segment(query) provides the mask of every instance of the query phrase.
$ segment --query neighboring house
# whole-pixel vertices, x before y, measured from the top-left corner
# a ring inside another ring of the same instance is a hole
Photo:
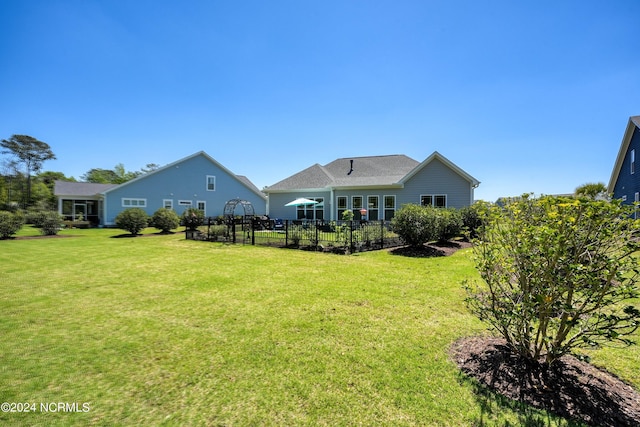
[[[114,225],[116,216],[122,211],[128,208],[141,208],[151,215],[161,207],[172,208],[179,216],[189,207],[202,209],[207,217],[223,215],[225,205],[229,200],[236,199],[246,200],[252,204],[256,215],[266,214],[266,196],[244,176],[235,175],[204,152],[202,151],[119,185],[83,183],[56,181],[54,190],[58,200],[58,212],[68,219],[77,219],[79,213],[96,224],[109,226]],[[235,214],[243,215],[243,211]]]
[[[611,175],[608,187],[608,192],[616,199],[621,199],[623,203],[630,204],[640,201],[640,165],[636,162],[640,161],[640,116],[632,116],[629,119]]]
[[[89,221],[95,225],[103,224],[104,212],[104,202],[102,193],[117,186],[117,184],[104,184],[79,182],[55,181],[54,190],[54,194],[58,201],[58,212],[65,217],[65,220],[78,220]]]
[[[381,219],[390,220],[398,208],[408,203],[460,208],[472,204],[474,200],[474,190],[480,182],[436,151],[421,163],[404,155],[400,155],[342,158],[323,166],[316,164],[263,190],[268,196],[268,213],[271,218],[292,219],[324,219],[331,220],[342,219],[342,212],[348,209],[353,210],[355,219],[377,220]],[[288,207],[284,205],[298,198],[305,198],[316,201],[315,204]]]

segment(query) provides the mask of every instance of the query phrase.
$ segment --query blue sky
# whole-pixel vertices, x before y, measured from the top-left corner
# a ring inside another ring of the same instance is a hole
[[[261,189],[313,164],[325,164],[337,158],[403,153],[421,162],[436,150],[481,181],[475,197],[488,200],[530,192],[548,194],[571,192],[585,182],[608,181],[629,116],[640,114],[640,0],[591,1],[402,1],[307,1],[21,0],[0,0],[0,139],[24,133],[49,143],[58,159],[44,163],[44,168],[78,178],[92,168],[110,169],[122,162],[127,170],[138,170],[150,162],[163,165],[203,150],[236,174],[246,175]]]

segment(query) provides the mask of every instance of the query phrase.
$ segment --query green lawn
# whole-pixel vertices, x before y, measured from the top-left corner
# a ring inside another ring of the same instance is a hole
[[[344,256],[300,251],[184,240],[184,234],[113,239],[121,230],[64,230],[61,235],[74,237],[0,241],[0,402],[35,402],[36,413],[0,413],[1,425],[176,425],[346,425],[430,425],[437,426],[492,425],[570,426],[567,421],[485,394],[477,394],[475,384],[461,375],[447,356],[448,346],[459,337],[481,333],[485,327],[465,310],[460,281],[477,276],[468,250],[446,258],[420,259],[395,256],[383,251]],[[597,351],[593,359],[640,389],[638,348]],[[72,403],[88,412],[43,412],[39,404]]]

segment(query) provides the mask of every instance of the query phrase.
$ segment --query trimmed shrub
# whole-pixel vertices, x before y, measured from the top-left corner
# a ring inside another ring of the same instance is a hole
[[[439,241],[446,241],[459,236],[462,234],[463,226],[463,222],[461,212],[453,208],[444,209],[440,208],[429,208],[435,211],[437,219],[438,230],[437,231]]]
[[[421,246],[427,242],[435,240],[438,236],[438,218],[434,208],[421,206],[414,204],[406,204],[396,212],[391,222],[392,229],[400,238],[405,244],[416,247]]]
[[[150,221],[151,226],[161,230],[162,232],[167,233],[176,228],[180,225],[180,217],[171,209],[163,208],[159,208],[153,215]]]
[[[204,211],[193,208],[188,208],[183,212],[181,220],[181,224],[189,230],[196,230],[204,224]]]
[[[38,217],[38,224],[33,224],[40,229],[41,234],[46,235],[57,235],[60,230],[63,226],[63,217],[54,211],[42,211]]]
[[[45,221],[46,215],[48,211],[42,210],[28,210],[25,214],[25,224],[31,224],[35,227],[40,227],[43,222]]]
[[[23,215],[19,212],[14,213],[6,211],[0,211],[0,239],[8,239],[20,230],[24,224],[25,220]]]
[[[145,211],[140,208],[131,208],[124,210],[117,215],[115,219],[116,226],[121,229],[128,231],[133,235],[137,235],[142,230],[148,226],[149,218]]]

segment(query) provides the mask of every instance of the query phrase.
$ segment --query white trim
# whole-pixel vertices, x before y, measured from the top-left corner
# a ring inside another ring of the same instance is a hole
[[[172,209],[173,211],[173,199],[163,199],[163,208]],[[167,203],[168,202],[170,203]],[[168,205],[170,206],[167,206]]]
[[[395,195],[383,195],[383,200],[382,206],[383,214],[381,219],[386,221],[386,211],[392,209],[386,207],[386,198],[389,197],[393,197],[394,204],[393,209],[394,215],[397,210],[397,196]]]
[[[431,203],[430,205],[434,207],[442,207],[447,208],[448,206],[448,195],[446,194],[437,194],[433,193],[435,194],[420,194],[420,198],[419,202],[421,206],[427,206],[422,203],[422,198],[425,197],[431,197]],[[436,201],[437,196],[438,197],[444,197],[445,202],[444,206],[437,206]]]
[[[197,200],[199,201],[196,201],[196,209],[202,210],[206,217],[206,201],[201,200]],[[202,209],[200,209],[199,205],[202,204],[204,205],[204,208]]]
[[[206,182],[205,187],[206,191],[216,191],[216,186],[217,188],[216,181],[216,176],[212,175],[206,175]],[[212,178],[213,180],[213,189],[210,189],[209,186],[209,179]]]
[[[144,208],[147,207],[147,199],[145,198],[140,198],[125,197],[121,198],[121,203],[122,207],[129,208],[136,207],[140,208]]]
[[[192,200],[178,200],[178,205],[181,206],[193,206],[193,204]]]
[[[472,184],[474,188],[479,186],[480,182],[438,152],[434,151],[430,156],[417,166],[400,180],[398,183],[404,185],[407,181],[435,159],[437,159],[447,166],[456,173],[468,181]]]
[[[615,185],[622,169],[624,160],[636,127],[640,129],[640,116],[633,116],[628,119],[627,126],[625,130],[611,175],[608,186],[608,192],[612,194],[614,193]]]
[[[250,187],[236,175],[203,151],[200,151],[191,155],[159,168],[153,171],[139,176],[131,180],[103,191],[102,194],[106,194],[129,185],[140,180],[145,179],[150,176],[161,172],[170,168],[180,168],[180,164],[199,156],[202,156],[212,163],[224,173],[241,184],[245,188],[262,198],[266,200],[266,196],[259,189]]]

